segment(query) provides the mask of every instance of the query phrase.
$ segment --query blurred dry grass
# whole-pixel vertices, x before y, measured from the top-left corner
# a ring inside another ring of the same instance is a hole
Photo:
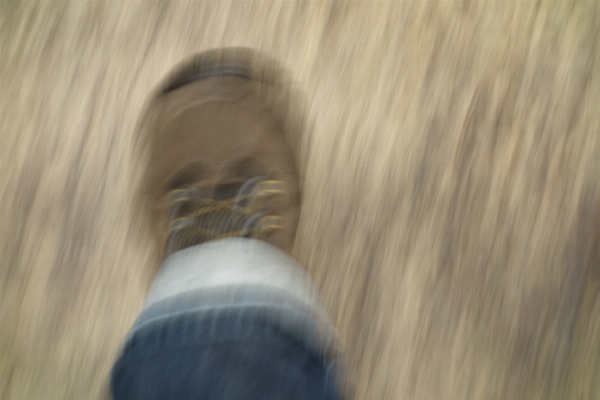
[[[132,189],[139,175],[133,145],[134,129],[149,93],[172,66],[191,53],[213,47],[236,45],[260,48],[285,62],[308,98],[309,128],[303,140],[301,167],[305,177],[304,208],[295,252],[316,281],[340,331],[357,399],[600,399],[600,87],[600,10],[595,2],[284,2],[158,2],[59,3],[0,2],[0,222],[0,399],[91,399],[107,397],[107,374],[118,345],[137,313],[150,280],[148,240],[131,216],[135,206]]]

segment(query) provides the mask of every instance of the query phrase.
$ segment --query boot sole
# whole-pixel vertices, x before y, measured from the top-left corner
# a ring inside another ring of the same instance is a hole
[[[181,63],[167,78],[159,91],[159,95],[163,95],[178,89],[190,83],[207,78],[222,76],[234,76],[254,80],[267,85],[280,87],[284,79],[283,69],[277,61],[263,53],[254,49],[241,47],[232,47],[228,48],[211,49],[195,55]]]

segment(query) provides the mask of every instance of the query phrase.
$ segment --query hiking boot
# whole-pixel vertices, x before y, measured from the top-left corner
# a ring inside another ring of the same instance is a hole
[[[187,62],[169,77],[150,105],[142,126],[148,145],[148,159],[144,189],[149,201],[153,229],[164,245],[164,257],[184,248],[227,237],[243,237],[264,240],[291,254],[298,221],[300,202],[299,183],[293,155],[286,138],[283,118],[274,111],[279,99],[284,99],[280,70],[275,62],[247,49],[231,48],[202,53]]]

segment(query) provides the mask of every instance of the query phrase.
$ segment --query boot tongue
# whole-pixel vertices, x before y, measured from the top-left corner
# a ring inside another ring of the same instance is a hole
[[[234,181],[216,185],[213,192],[213,198],[218,200],[222,200],[231,199],[237,197],[238,193],[243,185],[244,181],[240,180],[238,181]]]

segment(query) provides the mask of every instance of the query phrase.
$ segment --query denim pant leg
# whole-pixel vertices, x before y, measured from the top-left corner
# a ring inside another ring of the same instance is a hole
[[[179,251],[168,257],[162,265],[151,289],[144,309],[123,344],[120,356],[113,368],[110,382],[115,400],[214,399],[339,399],[339,374],[334,366],[335,348],[333,327],[321,307],[314,289],[299,265],[282,251],[267,243],[251,239],[229,238],[206,243]]]

